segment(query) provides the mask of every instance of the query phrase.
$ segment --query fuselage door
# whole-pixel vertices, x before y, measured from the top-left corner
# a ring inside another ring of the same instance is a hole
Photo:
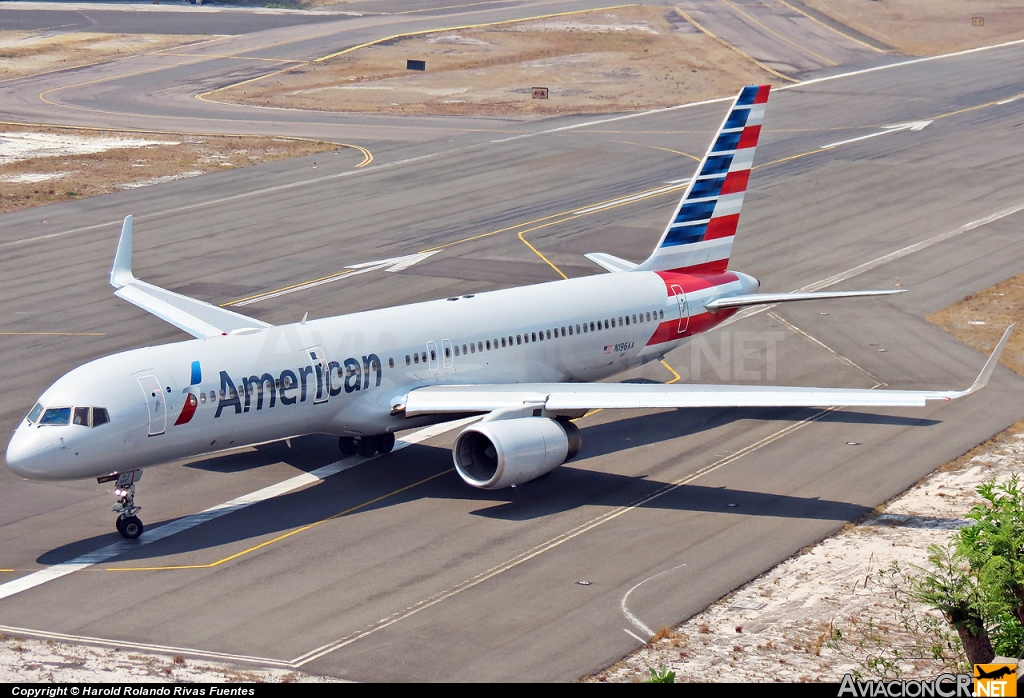
[[[426,345],[430,370],[433,371],[438,369],[439,364],[438,349],[437,344],[433,341],[429,341]]]
[[[679,309],[679,319],[677,333],[681,334],[685,333],[688,327],[689,318],[687,300],[683,290],[678,284],[671,287],[677,301]]]
[[[441,344],[443,365],[446,369],[452,367],[453,363],[453,347],[452,342],[448,339],[443,339]]]
[[[149,436],[156,436],[164,433],[166,429],[167,415],[167,409],[164,389],[156,376],[148,375],[138,378],[148,406],[149,422]]]
[[[314,372],[313,376],[315,379],[314,404],[326,402],[329,396],[329,389],[328,385],[329,377],[329,366],[322,348],[317,346],[306,349]]]

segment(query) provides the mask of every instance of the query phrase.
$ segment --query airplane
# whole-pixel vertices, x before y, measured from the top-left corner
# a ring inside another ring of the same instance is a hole
[[[891,390],[690,384],[644,385],[598,381],[662,357],[697,334],[708,331],[747,306],[795,301],[888,295],[905,290],[758,294],[759,280],[727,267],[771,86],[750,85],[740,90],[649,258],[639,264],[604,253],[585,255],[610,273],[435,300],[277,326],[148,284],[132,275],[132,216],[125,217],[110,275],[115,294],[194,336],[192,340],[130,350],[94,360],[70,371],[48,388],[17,428],[6,451],[7,466],[18,475],[39,481],[96,477],[99,482],[114,482],[116,529],[129,540],[144,533],[134,496],[144,468],[170,461],[315,433],[336,435],[343,455],[389,453],[399,430],[476,415],[483,418],[462,428],[453,445],[453,459],[460,478],[473,487],[496,490],[542,477],[578,454],[582,441],[573,420],[596,408],[923,406],[930,401],[959,399],[985,386],[1013,329],[1009,327],[972,386],[963,391]]]

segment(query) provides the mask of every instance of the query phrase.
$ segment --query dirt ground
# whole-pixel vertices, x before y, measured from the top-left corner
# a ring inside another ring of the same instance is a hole
[[[110,60],[183,45],[209,38],[181,35],[131,35],[77,32],[64,33],[13,31],[0,31],[0,81],[20,77]]]
[[[920,56],[934,55],[1024,38],[1024,5],[1018,0],[802,0],[803,4],[863,33],[896,48],[901,53]],[[983,23],[978,27],[973,20],[980,17]]]
[[[253,164],[337,150],[338,144],[267,137],[257,137],[178,135],[93,131],[89,130],[0,125],[0,213],[163,182]]]
[[[376,44],[213,94],[212,98],[243,103],[321,110],[408,114],[482,114],[515,115],[608,112],[654,108],[719,96],[742,84],[771,82],[774,77],[697,30],[670,7],[631,6],[625,8],[423,35]],[[425,72],[406,70],[407,59],[425,60]],[[532,99],[532,87],[549,87],[549,99]]]
[[[985,354],[990,353],[1009,324],[1017,323],[1017,327],[1010,339],[1001,359],[1002,364],[1024,377],[1024,273],[982,291],[926,318],[966,344]]]

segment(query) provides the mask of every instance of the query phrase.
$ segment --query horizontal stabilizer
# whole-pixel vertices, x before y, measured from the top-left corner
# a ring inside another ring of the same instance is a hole
[[[110,276],[110,283],[116,290],[115,295],[145,310],[171,324],[198,338],[217,336],[250,329],[268,328],[269,324],[226,309],[161,288],[136,279],[131,270],[132,244],[132,216],[125,218]]]
[[[602,253],[589,253],[584,256],[610,272],[619,272],[632,270],[638,265],[610,254]]]
[[[798,301],[891,295],[907,292],[905,288],[893,290],[873,290],[863,291],[829,292],[784,293],[776,294],[748,294],[722,298],[708,302],[704,306],[708,311],[713,312],[724,309],[756,305]]]
[[[528,406],[542,409],[550,413],[569,413],[593,409],[747,407],[806,407],[810,408],[924,406],[930,401],[944,401],[964,397],[984,387],[995,368],[1013,329],[1010,325],[971,387],[966,390],[891,390],[797,387],[683,384],[661,385],[618,383],[470,385],[458,386],[429,386],[412,391],[394,406],[394,414],[403,413],[408,417],[429,414],[484,412]]]

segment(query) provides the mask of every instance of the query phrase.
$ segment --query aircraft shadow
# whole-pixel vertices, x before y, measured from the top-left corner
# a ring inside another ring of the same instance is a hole
[[[668,410],[581,428],[584,446],[579,458],[545,477],[509,490],[487,491],[470,488],[454,473],[448,448],[417,445],[358,466],[309,487],[247,507],[117,558],[118,563],[203,550],[282,533],[346,512],[351,515],[425,499],[477,501],[481,506],[472,515],[508,521],[526,521],[590,505],[609,507],[637,505],[643,508],[742,515],[851,521],[869,513],[867,508],[851,503],[691,485],[676,486],[652,479],[587,470],[586,460],[709,430],[738,420],[797,421],[820,414],[821,410],[797,408],[719,408]],[[221,472],[239,472],[283,462],[305,472],[339,460],[335,437],[316,435],[292,439],[291,446],[278,442],[186,463],[184,467]],[[921,427],[940,423],[936,420],[893,416],[844,410],[832,412],[818,418],[824,422]],[[45,565],[57,564],[116,541],[121,537],[112,533],[81,540],[42,554],[37,561]],[[175,519],[145,522],[149,531]],[[431,476],[431,481],[402,491],[395,491]],[[661,490],[668,490],[656,498],[645,501]],[[138,495],[145,503],[145,485]]]

